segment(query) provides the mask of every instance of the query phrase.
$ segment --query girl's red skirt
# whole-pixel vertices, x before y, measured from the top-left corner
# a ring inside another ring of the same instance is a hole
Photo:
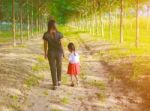
[[[80,72],[80,64],[79,63],[75,63],[73,64],[69,63],[68,68],[67,74],[72,75],[78,75]]]

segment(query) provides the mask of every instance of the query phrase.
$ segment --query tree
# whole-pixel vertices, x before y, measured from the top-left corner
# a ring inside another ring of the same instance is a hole
[[[110,3],[109,10],[109,37],[111,41],[112,35],[112,29],[111,24],[112,26],[111,17],[111,5]]]
[[[12,0],[12,24],[13,38],[13,45],[16,46],[16,34],[15,30],[16,26],[15,21],[15,10],[14,6],[15,0]]]
[[[121,3],[120,8],[120,43],[124,42],[123,41],[123,0],[120,0]]]
[[[22,27],[23,23],[23,13],[22,15],[23,11],[22,6],[21,4],[20,11],[20,34],[21,44],[23,44],[23,25]]]
[[[139,13],[138,15],[139,7],[139,0],[136,0],[136,46],[138,49],[139,43]]]
[[[30,21],[29,14],[29,1],[27,0],[27,38],[29,41],[30,33],[30,22],[29,19]]]
[[[33,16],[34,12],[33,11],[34,7],[33,6],[33,0],[32,1],[32,6],[31,19],[31,35],[33,38],[33,26],[34,28],[33,23]]]

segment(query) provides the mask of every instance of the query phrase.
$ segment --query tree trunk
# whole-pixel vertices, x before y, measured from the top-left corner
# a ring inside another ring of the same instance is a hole
[[[149,9],[150,6],[148,4],[147,9],[147,23],[148,21],[147,25],[146,29],[147,27],[147,32],[149,32],[149,11],[150,7]]]
[[[27,16],[27,38],[29,41],[30,35],[30,26],[29,23],[30,25],[29,20],[29,13]]]
[[[92,19],[93,23],[92,27],[94,28],[92,28],[93,30],[93,36],[95,33],[95,25],[96,27],[95,21],[96,17],[95,19],[95,0],[93,0],[93,10],[92,8],[93,12],[92,10],[93,21]]]
[[[40,0],[38,0],[38,35],[39,37],[40,29]]]
[[[104,36],[104,27],[103,23],[102,12],[100,10],[100,17],[101,29],[101,35],[103,39]]]
[[[90,21],[89,25],[90,23],[90,28],[89,26],[90,30],[90,34],[92,34],[92,16],[91,16],[89,21]]]
[[[86,21],[86,31],[87,31],[89,27],[88,26],[88,13],[86,11],[85,23]],[[86,7],[88,7],[88,0],[85,0],[86,4]]]
[[[111,24],[111,7],[110,5],[109,12],[109,35],[110,41],[112,39],[112,35]]]
[[[139,0],[136,0],[136,48],[138,48],[139,44],[139,13],[138,15],[139,7]]]
[[[115,28],[117,28],[118,24],[117,26],[118,20],[117,11],[116,13],[115,11]]]
[[[97,34],[98,34],[98,23],[97,20],[98,22],[97,18],[97,14],[96,11],[97,13],[96,1],[94,0],[93,6],[94,16],[94,33]]]
[[[15,8],[14,3],[16,1],[12,0],[12,24],[13,38],[13,46],[16,46],[16,34],[15,27],[16,29],[15,18],[15,11],[14,6]]]
[[[28,4],[29,6],[28,1],[28,0],[27,1],[27,40],[29,40],[29,35],[30,37],[29,33],[30,29],[30,26],[29,23],[30,25],[29,20],[29,9]]]
[[[38,23],[39,25],[38,21],[38,17],[37,16],[36,23],[36,33],[38,38],[39,31],[39,27]]]
[[[33,0],[32,1],[32,9],[31,22],[31,35],[33,38]]]
[[[98,34],[98,19],[97,21],[98,18],[96,14],[95,15],[95,24],[96,30],[96,34]]]
[[[41,32],[43,32],[43,27],[44,23],[43,25],[44,21],[44,15],[42,15],[41,20]]]
[[[87,27],[87,18],[85,14],[83,21],[84,23],[84,31],[86,31]]]
[[[22,6],[20,9],[20,36],[21,44],[23,44],[23,34],[22,21]]]
[[[80,20],[79,18],[80,24],[80,30],[82,30],[82,14],[80,14]]]
[[[0,5],[1,3],[0,8],[0,33],[2,30],[2,20],[3,22],[2,17],[3,16],[2,13],[3,4],[2,0],[0,0]]]
[[[120,13],[120,42],[122,45],[123,41],[123,0],[121,0]]]

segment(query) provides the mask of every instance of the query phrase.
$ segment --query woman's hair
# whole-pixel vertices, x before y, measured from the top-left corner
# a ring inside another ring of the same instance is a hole
[[[56,30],[57,30],[56,24],[55,20],[50,20],[48,23],[48,32],[53,29]]]
[[[75,46],[71,41],[68,45],[68,49],[72,52],[74,51],[74,56],[75,54]]]
[[[48,23],[48,31],[49,33],[52,29],[57,31],[56,23],[55,20],[50,20]],[[54,38],[56,34],[54,33],[52,33],[52,35]]]

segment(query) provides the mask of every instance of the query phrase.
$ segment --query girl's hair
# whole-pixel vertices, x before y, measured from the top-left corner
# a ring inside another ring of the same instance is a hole
[[[48,23],[48,32],[49,32],[53,29],[57,31],[56,23],[55,20],[50,20]],[[56,34],[54,33],[52,33],[52,35],[54,38]]]
[[[72,52],[74,51],[74,55],[76,55],[75,52],[75,46],[71,41],[68,45],[68,49]]]

